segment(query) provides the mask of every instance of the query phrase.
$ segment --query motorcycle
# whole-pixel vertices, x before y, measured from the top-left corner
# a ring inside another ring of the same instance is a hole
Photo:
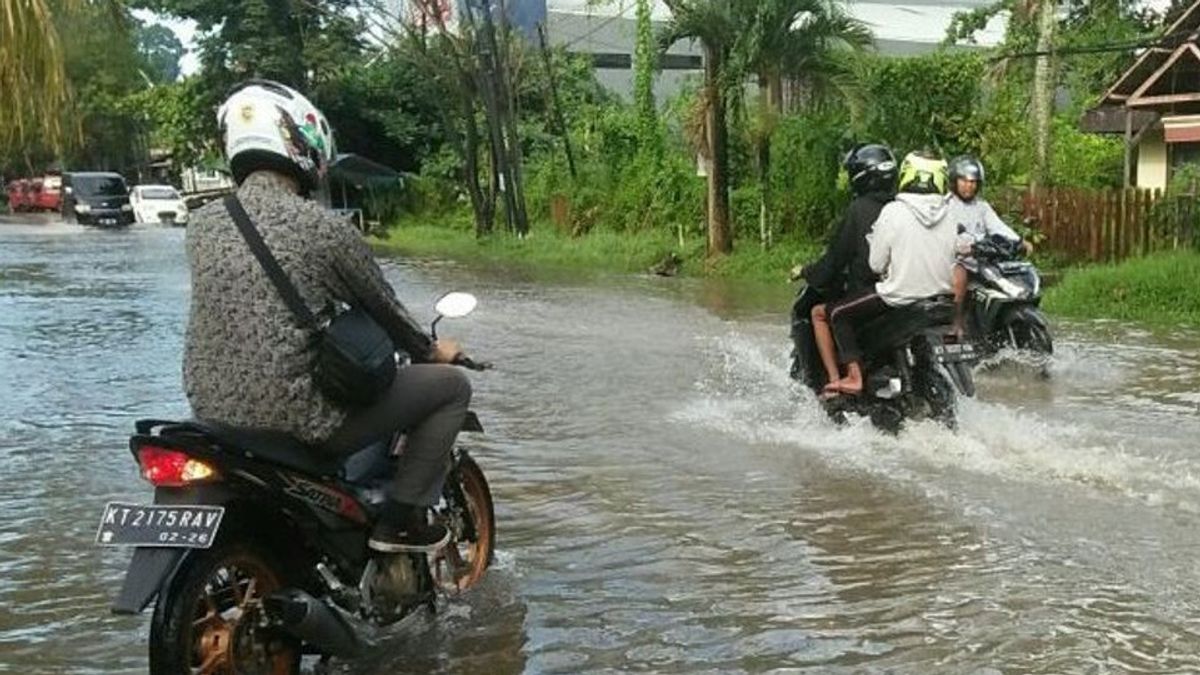
[[[1003,348],[1010,347],[1047,356],[1053,354],[1053,341],[1046,319],[1040,308],[1041,297],[1041,281],[1039,273],[1032,263],[1018,259],[1021,244],[993,235],[974,242],[972,246],[973,263],[968,265],[968,287],[965,332],[983,355],[993,354]]]
[[[957,341],[953,334],[954,303],[952,298],[940,296],[895,309],[858,327],[863,354],[864,388],[859,396],[846,395],[823,401],[826,411],[837,423],[844,423],[849,412],[868,417],[878,429],[897,434],[907,419],[935,419],[953,430],[957,423],[955,390],[966,397],[974,396],[975,388],[971,367],[977,358],[972,344]],[[814,289],[804,287],[793,305],[791,333],[793,343],[791,376],[819,395],[827,383],[812,330],[811,308],[822,301]]]
[[[298,673],[302,656],[355,657],[371,647],[374,633],[424,607],[435,612],[438,593],[456,595],[478,584],[493,559],[496,533],[492,496],[484,472],[464,447],[454,449],[441,500],[428,514],[450,530],[451,542],[434,554],[381,554],[368,549],[368,537],[386,499],[385,491],[404,441],[402,431],[389,443],[377,443],[343,459],[314,452],[289,435],[227,427],[196,421],[140,420],[129,444],[143,477],[155,487],[153,505],[109,503],[104,510],[97,536],[98,545],[135,547],[113,611],[120,614],[140,614],[154,601],[149,640],[149,672],[156,675],[187,673]],[[465,316],[475,308],[475,296],[452,292],[437,302],[433,333],[441,319]],[[462,356],[455,364],[475,371],[491,367]],[[471,411],[462,430],[483,432],[478,417]]]

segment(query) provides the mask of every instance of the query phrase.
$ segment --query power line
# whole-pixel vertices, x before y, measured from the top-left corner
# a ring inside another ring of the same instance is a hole
[[[1021,58],[1034,58],[1044,56],[1065,56],[1120,52],[1153,47],[1176,47],[1188,41],[1187,39],[1177,41],[1173,44],[1168,44],[1172,38],[1180,36],[1189,36],[1193,33],[1192,29],[1165,34],[1160,37],[1152,39],[1143,39],[1134,41],[1101,43],[1071,47],[1063,47],[1046,50],[1009,53],[992,56],[989,61],[997,61]]]

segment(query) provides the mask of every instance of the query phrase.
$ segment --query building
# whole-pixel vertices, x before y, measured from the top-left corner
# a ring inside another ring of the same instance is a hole
[[[1166,37],[1157,45],[1146,49],[1104,94],[1098,106],[1087,113],[1080,124],[1084,129],[1093,133],[1122,134],[1125,140],[1124,184],[1141,188],[1166,189],[1175,168],[1185,164],[1200,164],[1200,49],[1196,43],[1200,32],[1200,0],[1189,7],[1164,33]]]
[[[606,2],[591,0],[506,0],[505,5],[512,23],[527,34],[534,35],[538,22],[545,22],[549,43],[575,53],[589,56],[595,65],[599,82],[627,99],[632,98],[636,0],[613,0]],[[875,44],[881,54],[901,56],[929,53],[940,45],[955,14],[991,5],[991,0],[901,0],[899,4],[876,0],[850,0],[847,5],[850,13],[869,27],[876,37]],[[672,46],[659,60],[661,71],[655,82],[655,94],[660,102],[677,93],[688,79],[703,73],[702,53],[699,44],[683,41]],[[440,15],[439,20],[452,27],[457,24],[464,0],[384,0],[388,15],[419,21],[422,11]],[[1002,41],[1006,17],[994,18],[976,37],[979,46],[992,46]],[[651,12],[656,31],[664,27],[671,15],[663,0],[652,0]],[[483,7],[488,0],[471,0],[471,7]]]
[[[566,47],[569,51],[591,56],[601,83],[626,98],[632,97],[633,81],[632,63],[636,28],[636,0],[616,0],[610,3],[596,4],[587,0],[547,0],[547,30],[552,44]],[[881,54],[900,56],[923,54],[935,50],[943,40],[954,15],[993,4],[988,0],[954,0],[947,2],[932,0],[902,0],[899,4],[873,0],[854,0],[848,3],[849,12],[869,27],[874,35],[876,47]],[[656,95],[659,101],[678,92],[688,78],[701,75],[703,65],[700,47],[696,43],[681,42],[672,46],[660,61],[661,73],[655,81]],[[976,36],[979,46],[991,46],[999,43],[1004,36],[1005,17],[996,17]],[[661,0],[652,0],[652,18],[657,32],[670,20],[670,12]]]

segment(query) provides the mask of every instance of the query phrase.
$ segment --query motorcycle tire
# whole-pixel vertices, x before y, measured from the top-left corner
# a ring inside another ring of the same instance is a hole
[[[870,409],[869,417],[873,425],[879,430],[890,435],[897,435],[902,430],[905,418],[903,410],[892,402],[878,404]]]
[[[438,553],[434,567],[437,584],[450,591],[465,591],[478,583],[494,559],[496,532],[493,500],[487,480],[482,470],[474,460],[464,454],[458,461],[446,481],[445,496],[447,504],[459,506],[456,514],[452,506],[439,516],[452,531],[452,541]]]
[[[1038,354],[1049,356],[1053,354],[1053,344],[1051,336],[1047,328],[1043,326],[1035,324],[1028,324],[1024,333],[1024,344],[1020,345],[1023,348]]]
[[[954,431],[957,427],[955,388],[944,373],[932,369],[923,376],[924,396],[930,411],[930,418]]]
[[[261,599],[285,586],[286,578],[276,560],[259,547],[243,540],[225,540],[187,559],[156,604],[151,624],[149,650],[149,672],[153,675],[252,673],[267,675],[295,675],[299,673],[301,654],[300,644],[294,638],[261,632],[255,620],[261,610]]]

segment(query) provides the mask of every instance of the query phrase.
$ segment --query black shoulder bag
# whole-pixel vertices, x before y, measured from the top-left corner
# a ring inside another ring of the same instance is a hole
[[[390,336],[362,308],[354,307],[338,314],[323,326],[305,304],[298,290],[281,267],[235,195],[225,197],[224,203],[252,252],[301,326],[315,331],[318,337],[317,351],[313,374],[314,380],[323,393],[336,402],[351,406],[363,406],[374,402],[385,389],[391,385],[396,373],[395,348]]]

